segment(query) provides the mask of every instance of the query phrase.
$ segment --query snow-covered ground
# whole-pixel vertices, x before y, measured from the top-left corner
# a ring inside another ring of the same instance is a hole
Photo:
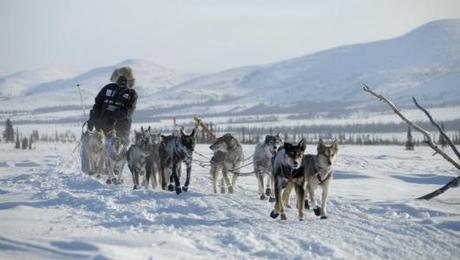
[[[38,144],[35,150],[20,151],[12,148],[12,144],[1,143],[0,151],[0,258],[7,259],[53,258],[134,259],[206,259],[227,258],[251,259],[260,258],[283,259],[305,258],[362,259],[457,259],[460,242],[460,189],[451,189],[432,201],[418,201],[413,199],[433,190],[457,174],[456,170],[441,158],[433,156],[428,147],[417,147],[412,153],[395,146],[341,146],[331,191],[329,207],[329,220],[320,220],[310,212],[305,222],[298,222],[295,208],[288,211],[288,221],[272,220],[269,215],[273,205],[257,198],[255,176],[239,177],[237,193],[232,195],[212,194],[208,170],[194,164],[190,192],[178,195],[160,190],[132,190],[130,175],[126,168],[124,175],[125,184],[120,186],[108,186],[101,180],[83,175],[78,171],[77,154],[72,152],[76,144]],[[197,150],[205,155],[210,152],[206,145],[198,145]],[[244,146],[245,155],[250,156],[254,146]],[[308,146],[306,152],[313,153],[316,147]],[[248,166],[243,172],[252,171]]]

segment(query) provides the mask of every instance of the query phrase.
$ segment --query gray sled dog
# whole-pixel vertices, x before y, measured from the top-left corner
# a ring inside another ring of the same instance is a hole
[[[306,178],[303,167],[304,153],[306,146],[305,140],[303,138],[298,144],[284,143],[284,147],[279,149],[275,157],[273,165],[273,172],[272,172],[275,182],[274,188],[276,201],[274,209],[270,215],[273,218],[277,218],[280,214],[283,221],[287,219],[285,212],[285,205],[287,192],[282,193],[284,188],[289,184],[294,186],[297,197],[297,206],[299,213],[299,220],[304,220],[304,209],[305,187]]]
[[[141,187],[139,180],[140,176],[146,177],[146,162],[149,155],[150,137],[149,130],[144,130],[142,127],[140,132],[135,132],[136,139],[136,143],[130,146],[127,157],[128,161],[128,167],[131,172],[133,180],[133,189],[137,189]],[[145,178],[142,183],[145,186],[147,186],[147,181],[146,183]]]
[[[89,175],[94,175],[95,173],[97,177],[100,177],[104,170],[105,143],[105,137],[103,131],[99,130],[100,131],[94,131],[89,134],[88,148],[89,170]]]
[[[195,135],[197,129],[193,129],[192,133],[188,135],[181,130],[179,136],[174,135],[162,136],[162,142],[159,149],[161,178],[162,184],[162,189],[166,189],[167,181],[169,181],[168,190],[171,191],[175,191],[178,196],[182,191],[187,192],[190,181],[192,166],[193,154],[196,142]],[[186,180],[182,189],[180,184],[181,166],[182,162],[185,162],[186,166]],[[171,169],[171,174],[170,178],[166,178],[165,173],[168,169]],[[174,181],[174,184],[171,182]]]
[[[305,173],[307,177],[307,189],[309,196],[309,198],[316,216],[321,216],[321,219],[327,219],[327,210],[326,210],[328,195],[329,185],[333,177],[333,167],[337,158],[338,149],[338,145],[335,139],[329,147],[325,145],[322,139],[320,139],[317,148],[317,155],[305,155]],[[321,202],[321,207],[317,206],[316,200],[314,194],[317,187],[321,187],[322,191]]]
[[[159,152],[162,140],[161,134],[157,133],[150,133],[149,155],[147,159],[146,168],[146,178],[147,186],[151,178],[151,184],[153,189],[155,189],[161,185],[160,162],[160,157]]]
[[[107,153],[106,162],[106,166],[108,174],[108,178],[106,182],[108,184],[113,184],[117,185],[122,183],[122,173],[125,165],[127,161],[127,150],[122,141],[120,137],[111,137],[111,142],[109,146],[109,150]]]
[[[272,162],[275,155],[278,149],[282,144],[282,140],[278,133],[276,136],[270,135],[266,135],[264,142],[256,145],[253,157],[254,172],[258,181],[258,189],[259,195],[261,200],[265,200],[267,196],[270,197],[270,202],[275,201],[274,194],[274,180],[272,174]],[[265,181],[266,185],[265,194],[264,192],[264,179]]]
[[[227,185],[228,193],[233,193],[236,187],[236,181],[239,175],[240,167],[244,161],[244,157],[242,147],[236,138],[231,135],[228,133],[218,138],[210,147],[214,154],[210,162],[211,164],[211,168],[210,173],[212,177],[213,181],[213,192],[217,194],[217,181],[219,173],[222,172],[221,187],[221,193],[225,193],[225,184]],[[229,172],[233,172],[232,181],[230,184],[229,176]]]

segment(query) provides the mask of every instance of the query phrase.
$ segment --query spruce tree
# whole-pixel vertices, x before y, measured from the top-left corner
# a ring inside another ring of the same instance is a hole
[[[14,129],[11,120],[8,118],[6,121],[5,125],[5,129],[3,133],[3,137],[5,142],[13,142],[15,141],[14,134]]]
[[[16,149],[20,149],[20,142],[18,128],[16,130],[16,136],[15,147]]]

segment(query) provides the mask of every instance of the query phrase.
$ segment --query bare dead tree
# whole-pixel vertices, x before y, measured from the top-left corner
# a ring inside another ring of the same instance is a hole
[[[429,132],[412,121],[408,119],[402,114],[400,109],[387,98],[386,97],[371,90],[370,87],[363,83],[363,90],[367,92],[376,97],[390,106],[397,115],[410,126],[418,131],[423,134],[425,138],[425,142],[435,151],[435,154],[439,154],[445,159],[450,162],[453,166],[460,170],[460,163],[446,153],[435,144]],[[460,154],[451,140],[440,126],[434,121],[432,117],[427,110],[418,104],[417,100],[413,97],[413,101],[417,108],[419,108],[429,119],[432,124],[437,128],[440,133],[446,140],[450,147],[454,153],[460,161]],[[441,194],[451,187],[457,187],[459,184],[460,176],[455,177],[444,186],[430,193],[416,199],[423,199],[428,200],[433,198]]]

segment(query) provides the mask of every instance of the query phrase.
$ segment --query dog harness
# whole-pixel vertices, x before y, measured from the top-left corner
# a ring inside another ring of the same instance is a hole
[[[321,170],[318,165],[319,165],[318,158],[316,155],[315,160],[315,164],[316,176],[318,180],[320,183],[321,184],[322,184],[328,180],[331,176],[332,174],[332,170],[328,172],[327,176],[323,179],[321,178],[320,171]]]

